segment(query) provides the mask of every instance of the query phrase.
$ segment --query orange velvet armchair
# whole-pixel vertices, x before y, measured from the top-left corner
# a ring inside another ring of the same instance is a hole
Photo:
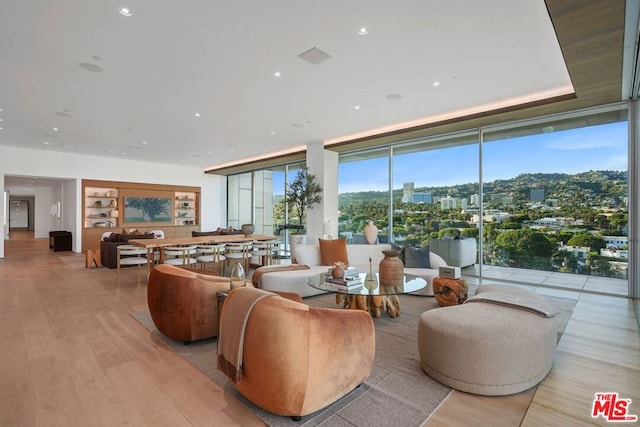
[[[240,380],[232,383],[241,394],[258,406],[277,415],[289,416],[295,419],[315,412],[338,400],[365,381],[371,373],[375,350],[375,334],[374,325],[370,315],[363,311],[312,307],[300,302],[278,296],[262,298],[253,307],[246,323],[242,356],[242,368]],[[266,292],[255,288],[238,288],[230,292],[222,308],[220,337],[238,330],[225,321],[225,315],[232,316],[242,305],[236,302],[242,300],[241,292]]]
[[[189,270],[166,264],[162,264],[155,267],[149,275],[147,289],[147,299],[150,313],[155,325],[160,332],[171,339],[187,344],[193,341],[214,337],[218,334],[218,313],[216,293],[230,290],[230,283],[229,278],[221,277],[210,271],[206,274],[201,270]]]

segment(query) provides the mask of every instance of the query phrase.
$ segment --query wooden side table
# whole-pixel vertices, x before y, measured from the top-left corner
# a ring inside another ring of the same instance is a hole
[[[433,279],[433,287],[435,299],[440,307],[462,304],[467,299],[468,291],[468,285],[466,280],[462,278],[458,279],[453,279],[441,277],[437,277]]]

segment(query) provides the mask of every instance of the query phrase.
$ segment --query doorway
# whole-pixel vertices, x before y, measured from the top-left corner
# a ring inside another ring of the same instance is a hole
[[[30,216],[31,212],[30,203],[28,200],[9,200],[9,231],[18,230],[30,230]]]

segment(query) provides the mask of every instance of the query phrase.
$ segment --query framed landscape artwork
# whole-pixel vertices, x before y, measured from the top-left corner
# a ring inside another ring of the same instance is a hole
[[[124,223],[157,222],[171,222],[171,214],[172,198],[142,197],[132,197],[128,196],[124,198]]]

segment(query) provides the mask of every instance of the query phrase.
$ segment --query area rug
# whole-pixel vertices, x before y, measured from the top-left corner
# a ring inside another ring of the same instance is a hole
[[[224,375],[217,371],[215,362],[217,345],[216,338],[192,343],[186,346],[165,337],[155,328],[148,311],[132,314],[138,321],[219,386],[242,402],[269,426],[314,426],[318,425],[381,426],[393,425],[420,426],[447,396],[452,389],[431,379],[421,370],[417,344],[417,326],[419,315],[423,312],[437,307],[434,298],[404,295],[400,297],[401,315],[396,318],[390,318],[385,314],[379,319],[374,319],[376,330],[376,349],[373,371],[365,383],[333,404],[296,422],[287,417],[278,416],[265,411],[250,402],[240,395]],[[563,331],[576,300],[548,297],[549,301],[562,312],[558,317],[559,334]],[[332,294],[305,298],[305,303],[315,306],[335,308],[335,298]]]

